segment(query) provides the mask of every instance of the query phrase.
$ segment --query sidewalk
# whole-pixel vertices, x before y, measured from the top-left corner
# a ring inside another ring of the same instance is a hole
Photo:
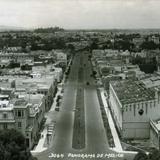
[[[108,107],[108,105],[106,101],[106,97],[104,95],[104,91],[102,88],[101,93],[101,95],[102,101],[104,105],[104,106],[107,116],[109,124],[113,137],[115,145],[114,149],[113,147],[114,150],[123,151],[119,138],[119,137],[116,130],[112,117],[110,111]]]
[[[121,144],[118,134],[116,130],[114,122],[111,115],[110,110],[108,107],[107,101],[106,100],[106,96],[105,98],[104,93],[107,93],[103,90],[105,89],[101,89],[100,91],[103,104],[107,115],[108,121],[110,127],[114,142],[115,146],[115,147],[109,149],[111,149],[117,152],[122,153],[126,153],[137,154],[137,152],[131,151],[124,151]]]
[[[51,125],[53,121],[53,117],[52,119],[53,116],[49,116],[52,115],[54,111],[56,106],[56,102],[57,96],[61,94],[61,92],[62,88],[60,87],[59,87],[55,97],[54,96],[54,101],[49,111],[46,113],[45,114],[46,121],[44,125],[45,125],[44,129],[41,133],[41,136],[37,146],[30,152],[34,154],[39,153],[45,151],[47,148],[45,144],[46,144],[47,136],[47,132],[48,126],[50,123]],[[63,78],[62,82],[62,84],[64,80]],[[53,140],[53,137],[52,138]]]
[[[38,143],[38,144],[35,149],[30,152],[33,153],[37,153],[42,152],[48,148],[44,147],[44,145],[46,138],[47,130],[45,126],[45,128],[41,133],[41,137]]]
[[[44,144],[46,144],[47,134],[48,125],[52,123],[53,119],[54,118],[50,118],[53,117],[49,115],[55,110],[56,105],[56,101],[57,97],[61,92],[62,88],[58,88],[58,90],[56,96],[54,97],[54,101],[50,109],[45,115],[46,119],[45,126],[44,130],[41,132],[41,137],[39,141],[37,146],[30,152],[33,153],[38,153],[43,151],[47,149],[46,145]]]

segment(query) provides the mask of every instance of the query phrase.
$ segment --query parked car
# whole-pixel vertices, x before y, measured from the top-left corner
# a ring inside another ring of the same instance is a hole
[[[90,85],[90,83],[88,82],[86,82],[86,85]]]
[[[56,106],[55,111],[59,111],[59,107],[57,107]]]

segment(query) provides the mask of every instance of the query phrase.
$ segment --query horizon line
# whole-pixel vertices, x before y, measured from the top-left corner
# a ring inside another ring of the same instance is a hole
[[[128,27],[130,28],[124,28],[126,27],[122,28],[123,27],[115,28],[117,27],[109,28],[67,28],[59,26],[43,26],[31,27],[15,26],[4,25],[0,25],[0,27],[4,27],[3,28],[3,30],[12,30],[13,27],[13,30],[33,30],[41,28],[44,29],[58,27],[64,29],[64,31],[67,30],[160,30],[160,27],[142,27],[132,28]],[[1,28],[0,29],[1,31]]]

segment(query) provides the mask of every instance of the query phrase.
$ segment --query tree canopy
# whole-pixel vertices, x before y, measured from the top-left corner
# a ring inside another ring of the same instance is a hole
[[[52,27],[48,28],[39,28],[34,30],[34,32],[39,33],[53,33],[57,31],[64,31],[64,29],[59,27]]]
[[[134,64],[135,66],[135,64],[139,65],[140,70],[146,73],[154,73],[152,72],[157,71],[157,62],[155,57],[149,59],[138,56],[134,57],[136,58],[132,58],[132,64]]]
[[[135,157],[134,160],[160,160],[160,151],[156,149],[155,149],[151,151],[148,155],[143,152],[139,152]]]
[[[149,160],[147,155],[143,152],[139,152],[135,157],[134,160]]]
[[[24,136],[19,132],[13,129],[9,129],[5,130],[1,130],[0,133],[0,160],[32,160],[34,159],[31,154],[29,150],[26,145]]]
[[[144,41],[140,46],[141,49],[145,49],[152,50],[159,48],[157,47],[159,46],[152,41]]]

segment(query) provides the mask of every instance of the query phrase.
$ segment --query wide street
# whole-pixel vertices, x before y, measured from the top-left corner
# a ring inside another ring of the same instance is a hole
[[[109,149],[108,142],[105,132],[101,115],[100,108],[98,100],[96,88],[96,84],[94,80],[91,76],[92,70],[90,62],[87,54],[83,53],[77,53],[73,60],[73,61],[68,79],[64,87],[64,92],[62,104],[58,113],[57,111],[56,128],[56,133],[54,138],[53,143],[51,148],[41,153],[37,156],[39,160],[56,159],[59,158],[49,158],[48,156],[52,154],[65,154],[63,159],[68,160],[79,160],[83,158],[73,158],[67,156],[69,153],[76,154],[82,153],[93,154],[104,154],[115,153]],[[81,149],[76,149],[72,148],[72,142],[74,126],[74,121],[76,109],[75,110],[76,104],[76,98],[77,92],[79,85],[84,91],[84,101],[85,135],[85,148]],[[132,158],[117,158],[112,158],[115,160],[125,160],[123,159],[130,160]],[[80,78],[78,74],[79,68],[83,70]],[[95,159],[113,159],[111,158],[106,158],[92,158]],[[90,158],[84,158],[85,159],[92,159]],[[89,85],[86,83],[89,82]]]

